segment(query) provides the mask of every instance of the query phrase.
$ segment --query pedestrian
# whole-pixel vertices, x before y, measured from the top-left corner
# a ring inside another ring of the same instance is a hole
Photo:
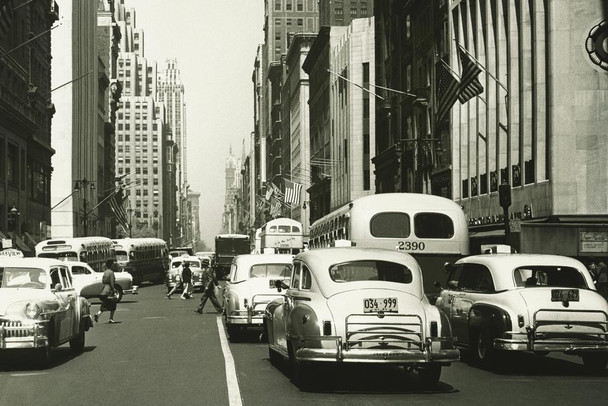
[[[597,291],[606,299],[608,300],[608,268],[604,262],[600,260],[600,261],[596,263],[596,275],[595,282]]]
[[[215,294],[215,287],[219,285],[215,273],[214,268],[208,266],[204,271],[202,276],[203,280],[204,291],[199,305],[194,311],[195,312],[201,314],[206,303],[208,299],[209,299],[215,308],[218,314],[223,312],[223,308],[219,302]]]
[[[190,289],[192,276],[192,272],[190,268],[190,264],[189,263],[185,261],[183,266],[182,273],[182,295],[179,297],[182,299],[188,299],[191,297],[190,294]]]
[[[167,298],[170,299],[174,292],[178,289],[183,288],[183,279],[182,274],[184,266],[183,264],[187,262],[183,262],[179,269],[179,271],[177,275],[176,274],[175,284],[173,287],[166,295]]]
[[[116,290],[115,291],[114,259],[108,259],[105,263],[105,268],[102,277],[103,288],[100,294],[101,305],[99,311],[94,316],[95,323],[99,321],[99,316],[105,311],[110,311],[110,317],[108,323],[112,324],[119,323],[114,320],[114,316],[117,302],[115,294]]]

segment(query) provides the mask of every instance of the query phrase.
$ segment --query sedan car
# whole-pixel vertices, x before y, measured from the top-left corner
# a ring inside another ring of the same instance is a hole
[[[66,263],[55,259],[37,258],[0,258],[0,352],[22,349],[28,349],[36,353],[41,366],[45,367],[49,365],[52,349],[68,342],[72,351],[78,354],[84,352],[85,334],[93,324],[91,319],[89,302],[78,294],[74,288],[72,275]]]
[[[237,340],[246,329],[263,328],[263,317],[266,305],[271,301],[284,295],[276,291],[275,280],[289,281],[291,274],[293,255],[285,254],[246,254],[237,256],[233,259],[227,285],[224,292],[225,323],[228,334],[231,340]]]
[[[97,298],[100,294],[103,288],[102,278],[103,272],[93,270],[87,263],[74,261],[64,262],[70,269],[72,273],[74,287],[81,296],[87,298]],[[115,293],[116,299],[119,303],[125,293],[138,294],[138,288],[133,286],[133,276],[128,272],[122,271],[120,272],[115,272]]]
[[[459,360],[459,352],[455,347],[448,318],[438,308],[430,304],[424,293],[421,269],[413,257],[405,252],[380,249],[352,248],[311,249],[294,257],[292,277],[284,298],[273,301],[266,308],[265,317],[269,346],[269,358],[273,363],[282,357],[289,361],[295,383],[306,386],[311,366],[332,363],[368,363],[399,365],[418,372],[421,386],[432,389],[439,381],[442,367]],[[285,286],[279,283],[279,289]]]
[[[590,273],[581,262],[564,256],[531,254],[489,254],[466,257],[446,266],[448,273],[447,285],[435,304],[449,316],[458,345],[471,348],[480,363],[492,364],[498,356],[509,351],[530,351],[543,356],[552,351],[581,356],[585,366],[594,372],[604,371],[608,361],[608,302],[596,292]]]
[[[170,292],[176,284],[180,284],[182,280],[181,278],[182,266],[184,262],[188,262],[190,266],[192,273],[192,279],[195,284],[195,275],[202,273],[201,262],[196,256],[178,256],[171,259],[171,263],[166,278],[166,282],[167,292]],[[200,279],[196,275],[196,280]]]

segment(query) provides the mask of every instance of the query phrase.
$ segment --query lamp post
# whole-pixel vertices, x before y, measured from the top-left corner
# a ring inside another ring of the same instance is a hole
[[[83,204],[83,213],[84,219],[83,223],[84,235],[86,237],[88,233],[88,216],[89,214],[87,210],[88,201],[87,200],[88,190],[95,190],[95,184],[93,181],[89,181],[86,177],[80,180],[76,180],[75,183],[74,190],[78,191],[82,189],[84,191]]]

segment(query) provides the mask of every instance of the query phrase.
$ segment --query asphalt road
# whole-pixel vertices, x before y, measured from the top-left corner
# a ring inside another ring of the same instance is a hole
[[[302,391],[291,382],[285,365],[274,366],[269,362],[267,348],[254,332],[241,342],[231,343],[226,340],[221,317],[216,316],[209,302],[203,316],[193,313],[201,294],[196,294],[194,300],[166,299],[164,285],[142,287],[138,296],[125,295],[114,318],[121,324],[107,324],[108,314],[104,312],[98,324],[87,333],[85,354],[73,357],[67,345],[54,350],[52,366],[46,370],[38,370],[23,354],[4,357],[0,360],[0,405],[240,405],[291,405],[316,404],[343,405],[381,405],[433,403],[439,405],[543,404],[547,405],[602,404],[608,403],[608,371],[602,376],[586,376],[579,358],[561,355],[542,357],[529,354],[517,354],[511,357],[509,365],[500,371],[482,369],[472,364],[464,352],[462,361],[444,369],[439,387],[433,392],[419,391],[416,374],[392,367],[329,367],[318,370],[315,385],[311,391]],[[97,310],[100,303],[93,301],[93,311]]]

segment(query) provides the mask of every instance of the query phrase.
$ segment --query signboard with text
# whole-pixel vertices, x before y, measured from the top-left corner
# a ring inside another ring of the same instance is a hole
[[[582,231],[579,233],[580,249],[580,253],[608,253],[608,232],[594,231]]]

